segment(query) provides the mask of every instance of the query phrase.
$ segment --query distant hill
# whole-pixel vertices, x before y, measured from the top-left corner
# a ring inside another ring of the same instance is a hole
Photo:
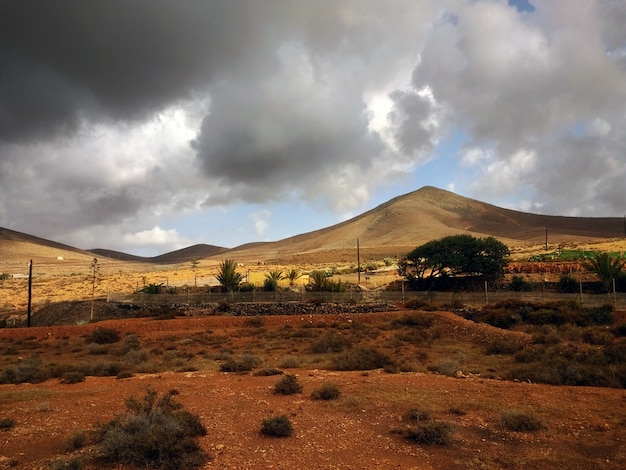
[[[6,229],[0,228],[0,255],[23,249],[27,253],[35,246],[74,253],[87,256],[95,255],[121,261],[164,264],[189,262],[194,259],[215,258],[230,258],[249,261],[275,259],[286,259],[305,262],[312,259],[313,255],[327,253],[319,259],[345,256],[348,251],[352,257],[358,238],[363,252],[378,256],[389,254],[404,254],[407,250],[431,240],[454,234],[469,234],[479,237],[494,236],[510,246],[544,244],[547,235],[550,244],[621,238],[625,236],[624,218],[618,217],[604,217],[600,218],[551,216],[527,213],[506,209],[457,195],[451,192],[428,186],[395,198],[350,220],[322,229],[290,237],[279,241],[250,243],[231,249],[211,245],[199,244],[154,257],[146,258],[105,249],[85,251],[47,240]]]

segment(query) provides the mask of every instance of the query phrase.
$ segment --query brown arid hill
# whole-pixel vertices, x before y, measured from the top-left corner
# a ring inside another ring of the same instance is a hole
[[[353,219],[319,230],[295,236],[276,242],[235,248],[228,253],[229,257],[245,260],[256,259],[277,259],[289,262],[300,260],[316,262],[331,254],[335,262],[353,260],[357,238],[364,257],[380,259],[385,256],[396,257],[428,241],[451,235],[468,234],[479,237],[494,236],[511,247],[545,244],[547,226],[549,245],[581,243],[603,239],[625,238],[624,219],[617,217],[567,217],[532,214],[506,209],[457,195],[451,192],[428,186],[408,194],[397,197]]]

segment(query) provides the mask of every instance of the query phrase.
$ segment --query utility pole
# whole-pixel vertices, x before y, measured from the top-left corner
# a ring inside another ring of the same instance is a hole
[[[357,281],[357,285],[360,285],[360,254],[359,239],[357,238]]]
[[[92,286],[91,305],[90,320],[93,320],[94,314],[94,308],[95,290],[95,286],[97,277],[98,265],[97,266],[98,261],[95,257],[91,263],[92,273]]]
[[[28,291],[28,295],[27,318],[27,327],[31,327],[31,315],[32,293],[32,271],[33,263],[30,259],[29,266]]]

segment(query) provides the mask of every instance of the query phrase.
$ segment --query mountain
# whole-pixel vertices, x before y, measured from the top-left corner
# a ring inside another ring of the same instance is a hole
[[[354,218],[326,228],[290,237],[279,241],[251,243],[231,249],[204,244],[196,245],[151,258],[144,258],[104,249],[86,251],[6,229],[0,229],[0,261],[10,246],[11,250],[22,249],[28,257],[34,246],[55,251],[49,253],[71,253],[75,256],[100,256],[127,262],[158,263],[166,264],[187,262],[194,259],[212,258],[216,259],[229,258],[250,262],[254,261],[281,260],[291,263],[298,262],[340,261],[353,258],[358,238],[363,256],[377,257],[402,255],[411,249],[430,240],[457,234],[468,234],[479,237],[494,236],[510,246],[544,244],[547,237],[550,244],[578,242],[602,239],[623,238],[626,234],[625,220],[620,217],[568,217],[533,214],[506,209],[468,198],[437,188],[427,186],[418,190],[395,198]]]
[[[264,250],[266,254],[279,258],[290,255],[302,255],[319,252],[354,250],[358,238],[362,250],[378,255],[387,254],[391,256],[397,251],[407,250],[431,240],[458,234],[468,234],[479,237],[494,236],[510,246],[546,243],[546,232],[550,244],[625,237],[624,219],[615,217],[596,218],[552,216],[526,213],[503,208],[457,195],[451,192],[427,186],[418,190],[395,198],[350,220],[319,230],[295,236],[265,245]],[[232,250],[229,255],[246,258],[255,251],[240,247]]]
[[[228,248],[204,244],[199,244],[153,257],[143,257],[129,254],[113,250],[101,249],[94,249],[90,250],[91,253],[117,260],[139,262],[147,262],[163,264],[177,263],[191,261],[194,259],[199,259],[206,258],[220,254],[229,251]]]

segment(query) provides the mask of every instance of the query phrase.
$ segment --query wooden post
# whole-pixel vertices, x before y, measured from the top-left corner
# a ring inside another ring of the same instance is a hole
[[[27,318],[27,327],[31,327],[31,315],[32,293],[32,271],[33,263],[30,259],[29,266],[28,291],[28,295]]]
[[[360,272],[360,251],[359,240],[357,237],[357,281],[357,285],[360,285],[361,281]]]

